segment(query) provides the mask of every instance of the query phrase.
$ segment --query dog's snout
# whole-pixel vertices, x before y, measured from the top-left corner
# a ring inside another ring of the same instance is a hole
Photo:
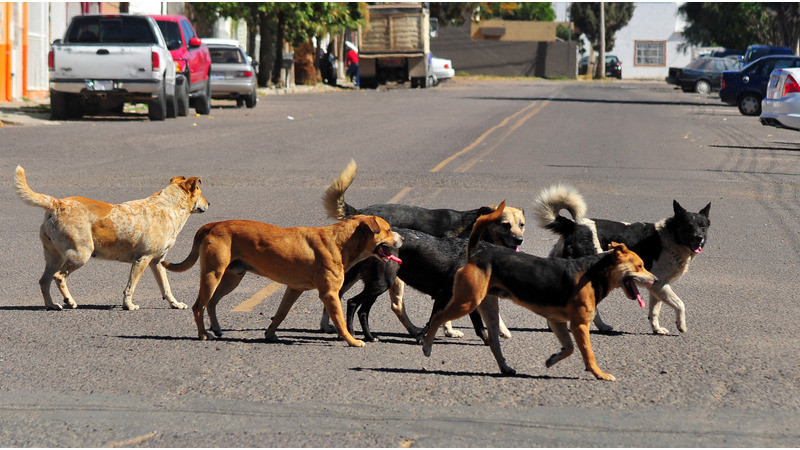
[[[392,231],[395,244],[395,248],[396,246],[398,248],[402,246],[403,241],[403,237],[399,234],[395,232],[393,232]]]

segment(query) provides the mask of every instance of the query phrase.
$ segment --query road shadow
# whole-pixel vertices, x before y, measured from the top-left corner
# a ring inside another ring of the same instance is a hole
[[[547,101],[553,103],[584,103],[607,104],[639,105],[654,106],[701,106],[719,108],[731,108],[731,106],[723,103],[708,103],[701,101],[688,101],[684,100],[672,101],[638,100],[618,100],[602,99],[580,98],[559,98],[537,97],[486,97],[481,96],[477,97],[465,97],[476,100],[506,101],[520,101],[524,102],[543,101]]]
[[[390,368],[369,368],[356,367],[348,369],[357,372],[371,372],[397,374],[437,375],[467,377],[496,378],[513,378],[543,380],[581,380],[577,377],[550,376],[546,375],[531,375],[518,373],[514,375],[505,375],[499,372],[493,373],[465,371],[436,370],[416,369]]]

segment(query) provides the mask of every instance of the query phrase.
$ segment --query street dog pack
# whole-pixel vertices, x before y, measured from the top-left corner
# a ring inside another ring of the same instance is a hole
[[[68,309],[79,305],[67,288],[67,277],[94,257],[131,264],[130,276],[123,292],[122,308],[136,311],[133,295],[142,273],[150,267],[164,299],[174,309],[188,308],[172,295],[166,271],[185,272],[199,264],[199,288],[192,312],[199,340],[213,339],[224,334],[216,313],[219,302],[236,288],[248,272],[287,286],[264,336],[267,341],[276,340],[280,324],[303,292],[315,290],[323,305],[320,329],[336,333],[350,346],[361,347],[380,338],[369,326],[369,312],[377,298],[388,291],[392,310],[409,334],[409,343],[422,344],[423,356],[430,356],[440,326],[447,338],[461,338],[464,334],[452,328],[451,321],[469,314],[476,335],[489,347],[503,375],[516,374],[503,355],[499,338],[510,339],[512,334],[499,314],[499,299],[506,299],[544,318],[561,348],[544,360],[548,368],[572,354],[576,345],[587,369],[596,379],[613,381],[617,377],[602,370],[594,356],[588,329],[592,323],[604,334],[614,329],[600,318],[597,305],[616,288],[644,309],[640,286],[649,292],[648,320],[653,334],[670,334],[659,321],[662,303],[673,309],[678,332],[688,331],[685,304],[672,287],[706,246],[711,203],[694,213],[673,200],[672,215],[657,221],[630,223],[609,219],[588,219],[586,201],[578,190],[564,183],[545,188],[534,198],[534,214],[539,225],[558,239],[547,257],[520,252],[526,229],[524,210],[501,202],[497,205],[477,205],[471,210],[433,209],[392,203],[358,207],[346,203],[344,194],[356,177],[357,165],[352,160],[324,192],[322,211],[336,223],[319,227],[285,227],[249,220],[228,220],[201,225],[194,234],[190,253],[177,263],[165,259],[189,218],[210,208],[197,177],[172,176],[167,186],[146,198],[115,204],[79,197],[60,198],[37,192],[29,186],[24,168],[17,166],[13,188],[25,203],[46,211],[39,233],[46,263],[39,282],[46,309],[61,310],[50,294],[53,280]],[[432,298],[431,314],[425,326],[414,325],[406,313],[403,293],[408,286]],[[342,303],[348,290],[362,280],[363,290]],[[359,319],[364,340],[354,337],[354,317]]]

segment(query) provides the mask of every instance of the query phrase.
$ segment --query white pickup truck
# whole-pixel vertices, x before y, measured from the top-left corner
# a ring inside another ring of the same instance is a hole
[[[177,108],[175,92],[176,73],[175,64],[156,21],[150,17],[134,15],[87,15],[73,17],[63,39],[53,42],[48,59],[50,78],[51,119],[81,118],[84,114],[97,114],[104,111],[121,112],[125,103],[147,103],[148,115],[151,120],[163,120],[167,117],[175,117]]]

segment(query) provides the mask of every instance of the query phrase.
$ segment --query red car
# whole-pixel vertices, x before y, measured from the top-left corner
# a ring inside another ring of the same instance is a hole
[[[179,76],[176,80],[176,91],[178,107],[177,115],[186,116],[191,103],[198,114],[209,114],[211,109],[210,72],[211,60],[209,51],[197,35],[189,19],[182,15],[150,15],[156,21],[159,27],[176,64],[176,72]]]

